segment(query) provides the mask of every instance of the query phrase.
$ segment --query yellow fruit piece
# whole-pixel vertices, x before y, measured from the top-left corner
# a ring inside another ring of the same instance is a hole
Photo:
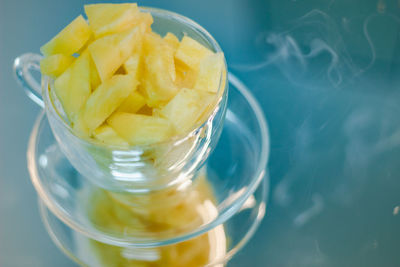
[[[87,50],[88,46],[89,45],[95,40],[93,32],[91,32],[91,34],[87,42],[76,52],[74,53],[81,55],[79,54],[83,54],[83,52]]]
[[[98,38],[105,35],[124,31],[129,29],[137,25],[138,20],[139,10],[136,3],[114,4],[93,4],[85,5],[84,8],[88,18],[90,27],[94,33],[95,37]]]
[[[145,105],[146,101],[144,97],[137,91],[135,91],[130,94],[118,108],[117,111],[132,113],[136,113],[139,110]]]
[[[90,78],[91,88],[93,92],[100,84],[101,82],[101,80],[98,73],[96,66],[91,56],[90,57]]]
[[[163,38],[174,51],[175,52],[179,46],[180,43],[178,38],[172,33],[168,32],[164,37],[165,38]]]
[[[43,58],[40,62],[40,65],[41,73],[45,75],[48,75],[52,77],[56,77],[62,74],[72,63],[75,59],[73,56],[69,56],[62,54],[55,54],[57,55],[52,55],[48,57]]]
[[[176,68],[176,77],[175,84],[180,88],[193,88],[197,78],[197,72],[194,70],[188,67],[183,65],[182,63],[176,62],[175,66]]]
[[[87,23],[84,18],[80,15],[68,25],[52,39],[47,43],[40,48],[43,55],[47,56],[56,54],[60,54],[71,55],[76,52],[85,45],[91,35],[90,29]]]
[[[174,58],[174,51],[162,37],[155,33],[151,33],[149,34],[145,34],[144,36],[143,49],[145,56],[152,55],[160,56],[162,58],[165,68],[173,81],[175,81],[176,77]]]
[[[127,74],[132,75],[137,79],[139,78],[139,71],[140,55],[138,54],[133,54],[133,55],[129,57],[127,61],[123,64],[123,66]]]
[[[79,113],[76,125],[73,125],[75,129],[84,134],[89,135],[107,119],[122,103],[128,96],[132,92],[135,90],[138,84],[137,80],[133,76],[127,75],[114,75],[114,76],[100,85],[90,96],[82,110]]]
[[[178,133],[184,133],[192,129],[198,121],[201,116],[210,106],[215,98],[215,94],[210,93],[186,88],[182,88],[176,96],[164,107],[159,111],[159,115],[163,116],[172,122],[175,128]]]
[[[154,164],[160,171],[167,170],[171,167],[186,161],[195,151],[195,146],[199,136],[194,135],[181,142],[177,144],[169,144],[162,146],[158,146],[154,151],[152,155],[154,160]]]
[[[140,30],[136,27],[124,32],[108,35],[97,40],[88,46],[88,49],[96,66],[99,75],[102,82],[103,82],[110,78],[118,69],[129,57],[131,55],[136,44],[140,42],[141,36]]]
[[[151,26],[152,25],[154,21],[152,15],[150,13],[146,12],[140,12],[138,18],[139,21],[142,26],[142,32],[150,32],[152,31]]]
[[[113,128],[106,124],[103,124],[95,130],[93,134],[95,138],[96,139],[104,144],[121,146],[126,147],[130,145],[114,131]]]
[[[167,119],[161,118],[151,116],[127,113],[123,112],[115,112],[111,117],[107,119],[107,123],[123,138],[128,141],[132,145],[147,145],[168,140],[173,134],[173,126]]]
[[[222,77],[222,71],[224,67],[224,61],[222,53],[212,54],[207,56],[200,62],[198,75],[197,76],[196,82],[193,88],[199,90],[207,91],[210,92],[215,93],[218,91]]]
[[[168,73],[166,73],[164,67],[163,60],[156,55],[152,55],[147,57],[145,61],[146,67],[144,78],[142,81],[143,94],[145,95],[147,101],[145,102],[151,107],[156,107],[162,103],[166,102],[174,96],[178,90],[176,86],[173,82]]]
[[[163,40],[161,36],[158,34],[154,32],[150,32],[148,33],[144,33],[143,36],[143,47],[142,45],[144,55],[146,55],[148,54],[155,49],[159,48],[160,45],[163,44]]]
[[[56,94],[62,105],[65,113],[71,122],[74,122],[76,118],[78,112],[85,103],[89,96],[91,92],[90,81],[90,57],[87,52],[79,56],[63,74],[56,79],[54,85]]]
[[[145,54],[144,61],[144,72],[141,83],[141,86],[143,93],[147,100],[147,104],[151,107],[155,107],[161,103],[169,100],[177,93],[178,89],[174,83],[175,78],[175,67],[172,49],[165,43],[161,37],[155,34],[146,34],[143,43],[143,49]]]
[[[182,39],[180,44],[175,54],[175,59],[180,62],[191,68],[196,70],[197,69],[199,65],[201,60],[212,53],[209,49],[205,47],[195,40],[185,35]]]

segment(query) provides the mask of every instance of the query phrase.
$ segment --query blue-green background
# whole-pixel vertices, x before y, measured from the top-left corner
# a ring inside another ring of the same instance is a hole
[[[154,6],[171,10],[192,18],[206,28],[219,42],[225,52],[230,70],[242,79],[251,89],[263,107],[271,129],[271,156],[269,166],[271,177],[271,192],[266,216],[259,230],[246,247],[231,262],[229,266],[400,266],[400,214],[395,214],[400,201],[400,2],[380,0],[253,0],[151,1],[139,1],[140,5]],[[75,266],[52,243],[41,224],[36,203],[36,195],[28,176],[25,153],[30,132],[39,108],[28,99],[13,79],[12,64],[15,57],[26,52],[39,52],[39,47],[81,12],[83,4],[96,1],[68,0],[0,0],[0,266]]]

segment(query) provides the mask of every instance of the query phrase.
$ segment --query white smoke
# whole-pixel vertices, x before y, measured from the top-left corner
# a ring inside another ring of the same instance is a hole
[[[376,58],[376,53],[373,41],[369,32],[371,23],[382,16],[386,16],[390,18],[396,23],[400,23],[400,19],[391,14],[383,13],[382,6],[377,13],[372,14],[364,19],[360,30],[363,34],[366,45],[369,49],[369,55],[365,55],[368,59],[367,63],[359,62],[350,54],[345,40],[343,40],[343,33],[351,34],[353,24],[355,19],[342,18],[340,21],[336,21],[326,13],[320,10],[313,10],[292,22],[287,30],[279,31],[268,31],[260,33],[256,38],[256,42],[262,50],[267,50],[263,61],[249,64],[233,64],[232,68],[238,71],[245,72],[264,71],[269,67],[277,67],[281,72],[291,83],[305,87],[309,87],[315,85],[319,85],[318,81],[324,82],[329,81],[333,87],[343,86],[347,84],[364,73],[374,65]]]

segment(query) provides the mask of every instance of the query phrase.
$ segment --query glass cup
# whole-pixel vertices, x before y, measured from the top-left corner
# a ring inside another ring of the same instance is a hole
[[[76,135],[69,125],[53,89],[53,79],[43,75],[41,85],[33,78],[31,70],[39,70],[40,55],[24,54],[16,59],[14,66],[16,75],[31,99],[44,108],[46,116],[42,112],[34,126],[28,148],[28,166],[32,182],[39,195],[42,219],[52,239],[62,250],[79,264],[93,266],[93,253],[85,253],[88,245],[97,252],[95,256],[117,255],[116,260],[147,266],[164,266],[166,256],[172,265],[193,266],[185,263],[183,256],[189,261],[197,259],[191,252],[197,251],[195,255],[207,255],[201,266],[223,266],[252,236],[264,215],[268,191],[268,177],[266,166],[269,156],[269,139],[268,128],[261,108],[246,86],[231,74],[227,75],[226,68],[222,74],[215,104],[205,119],[184,136],[177,136],[169,141],[146,146],[119,147],[107,145]],[[141,8],[146,12],[150,12],[155,20],[151,28],[162,36],[171,31],[179,38],[188,35],[215,52],[221,52],[220,47],[207,31],[189,19],[171,12],[152,8]],[[228,82],[231,86],[228,105]],[[200,245],[206,243],[206,250]],[[186,249],[189,245],[190,253]]]
[[[219,143],[211,154],[204,169],[197,179],[177,188],[172,187],[147,194],[121,193],[109,192],[94,185],[79,175],[65,157],[57,143],[46,118],[43,113],[39,115],[32,132],[27,153],[29,169],[31,180],[40,198],[42,219],[53,241],[71,258],[84,266],[105,266],[93,264],[97,260],[108,261],[110,266],[123,262],[130,266],[180,266],[194,259],[201,267],[207,260],[207,266],[221,266],[240,250],[254,233],[264,215],[269,191],[267,165],[269,154],[269,141],[268,128],[262,110],[248,88],[233,75],[229,73],[230,92],[227,113]],[[202,256],[202,260],[197,262],[197,256]],[[183,252],[185,260],[180,259]],[[101,259],[104,254],[106,259]]]
[[[228,92],[228,84],[226,74],[226,66],[220,78],[220,83],[214,107],[207,115],[205,121],[195,126],[190,133],[181,136],[177,136],[165,142],[144,146],[121,147],[106,145],[89,138],[83,138],[75,133],[68,123],[61,106],[54,92],[53,81],[49,76],[42,76],[41,85],[34,79],[31,70],[39,70],[40,55],[28,53],[16,58],[14,65],[15,72],[18,79],[31,99],[44,108],[53,133],[62,151],[74,167],[86,178],[95,184],[109,191],[139,193],[159,190],[182,183],[194,178],[219,140],[226,111]],[[150,12],[154,19],[152,30],[162,35],[171,32],[181,39],[184,34],[196,40],[214,52],[221,52],[219,45],[207,31],[195,22],[185,17],[175,13],[155,8],[141,8],[141,12]]]

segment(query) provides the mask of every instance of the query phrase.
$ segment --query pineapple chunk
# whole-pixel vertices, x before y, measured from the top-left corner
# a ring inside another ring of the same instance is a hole
[[[145,55],[156,54],[154,55],[158,55],[163,58],[162,59],[164,63],[166,69],[172,80],[173,81],[175,81],[176,77],[174,58],[174,49],[168,45],[168,43],[164,40],[157,34],[153,33],[149,34],[144,35],[144,51]],[[162,53],[160,53],[161,51],[162,49]]]
[[[166,118],[172,122],[175,128],[178,133],[184,133],[192,129],[202,115],[210,106],[215,98],[215,94],[210,93],[186,88],[182,88],[178,94],[164,107],[159,111],[159,115]]]
[[[176,68],[176,77],[175,84],[180,88],[192,88],[195,84],[197,77],[197,73],[196,71],[189,68],[190,67],[185,66],[181,63],[177,62],[175,66]]]
[[[161,48],[160,46],[165,43],[161,37],[161,36],[156,33],[152,32],[147,33],[143,34],[143,41],[142,46],[143,56],[145,56],[149,54],[153,51]]]
[[[140,55],[138,54],[133,54],[132,56],[128,58],[128,59],[123,65],[123,66],[125,70],[129,75],[133,75],[136,79],[139,79],[139,71]]]
[[[93,134],[95,138],[96,139],[104,143],[105,144],[121,146],[126,147],[130,145],[114,131],[113,128],[106,124],[103,124],[95,130]]]
[[[146,32],[150,32],[152,31],[151,26],[154,21],[152,15],[150,13],[144,12],[140,12],[138,18],[139,21],[142,26],[142,33]]]
[[[178,48],[180,43],[178,38],[172,33],[168,32],[164,37],[165,38],[163,38],[174,51],[175,52]]]
[[[154,164],[161,170],[167,170],[172,166],[179,164],[186,161],[195,150],[196,145],[198,141],[199,135],[194,135],[177,144],[167,144],[162,146],[158,146],[154,151],[152,155],[154,159]]]
[[[43,58],[40,62],[40,65],[41,73],[52,77],[56,77],[62,74],[72,63],[75,59],[73,56],[69,56],[62,54],[55,54],[57,55],[52,55],[48,57]]]
[[[161,103],[169,100],[177,93],[178,89],[174,83],[175,78],[175,69],[172,49],[165,43],[161,37],[155,34],[146,34],[144,39],[143,48],[145,53],[144,64],[144,73],[141,87],[147,100],[147,104],[151,107],[157,106]]]
[[[102,82],[103,82],[110,78],[118,69],[129,57],[132,53],[135,46],[139,41],[140,43],[141,36],[140,32],[137,27],[136,27],[127,31],[106,36],[99,39],[95,41],[89,45],[88,49],[92,57],[97,69],[99,75]]]
[[[214,93],[218,91],[220,83],[222,76],[222,71],[224,67],[223,54],[221,53],[212,54],[207,56],[200,62],[199,69],[196,82],[193,88],[198,90],[202,90]]]
[[[100,85],[90,96],[82,110],[79,112],[76,125],[73,126],[76,130],[84,134],[89,135],[99,126],[115,111],[128,96],[128,95],[135,90],[138,84],[137,80],[132,75],[114,75],[114,76]]]
[[[127,113],[123,112],[115,112],[111,117],[107,119],[107,123],[122,137],[126,140],[132,145],[147,145],[168,140],[173,134],[173,128],[170,122],[163,118],[159,118],[151,116]]]
[[[90,57],[90,78],[91,88],[93,92],[100,84],[101,82],[101,80],[98,73],[96,66],[91,56]]]
[[[71,55],[76,52],[82,47],[83,47],[90,37],[91,33],[90,29],[87,23],[84,18],[80,15],[68,25],[52,39],[47,43],[40,48],[43,55],[47,56],[57,54],[62,54]]]
[[[78,112],[85,103],[89,96],[91,92],[90,81],[90,57],[88,53],[84,53],[72,63],[70,67],[60,76],[56,79],[54,85],[56,94],[60,101],[63,107],[65,113],[71,122],[74,122],[76,118]]]
[[[75,53],[80,55],[81,54],[85,51],[87,50],[88,46],[89,45],[95,40],[93,32],[91,32],[91,34],[87,42],[76,52]]]
[[[212,53],[211,51],[193,39],[185,35],[182,39],[180,44],[175,54],[175,59],[178,61],[195,70],[197,70],[201,60]]]
[[[169,138],[171,134],[181,134],[192,129],[198,123],[204,121],[223,91],[218,89],[224,85],[226,74],[225,63],[222,53],[214,53],[198,41],[184,35],[181,42],[171,31],[163,37],[151,30],[153,18],[150,12],[139,12],[137,4],[127,3],[125,4],[95,4],[85,5],[88,22],[80,15],[40,49],[46,58],[41,61],[42,74],[54,77],[54,90],[71,125],[78,134],[99,139],[106,143],[117,142],[113,130],[130,144],[148,144]],[[135,126],[125,125],[126,131],[119,129],[120,121],[135,122]],[[111,117],[117,122],[114,126],[104,123]],[[122,114],[121,118],[115,117],[113,113]],[[135,114],[139,117],[130,117]],[[111,141],[106,141],[108,137]]]
[[[144,97],[137,91],[135,91],[130,94],[118,108],[117,111],[132,113],[136,113],[139,110],[145,105],[146,101]]]
[[[137,25],[139,10],[136,3],[126,3],[124,4],[93,4],[85,5],[84,8],[88,18],[90,27],[94,33],[95,37],[98,38],[105,35],[124,31],[129,29]]]

